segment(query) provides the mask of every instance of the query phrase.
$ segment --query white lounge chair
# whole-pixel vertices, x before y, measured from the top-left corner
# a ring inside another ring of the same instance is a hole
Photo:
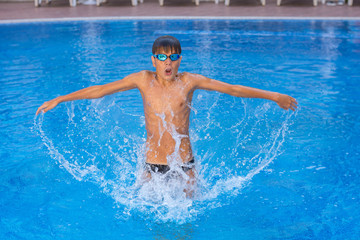
[[[108,0],[96,0],[96,5],[99,6],[103,3],[104,3]],[[138,4],[138,0],[131,0],[132,4],[132,6],[137,6]],[[144,0],[140,0],[140,3],[144,2],[142,1]]]
[[[230,2],[230,0],[225,0],[225,5],[228,6],[229,6]],[[265,6],[266,4],[266,0],[260,0],[262,5]],[[219,2],[219,0],[215,0],[215,3],[218,4]]]
[[[318,0],[313,0],[313,5],[316,6],[318,5]],[[281,0],[277,0],[277,6],[280,6],[281,4]]]
[[[34,0],[35,7],[40,7],[41,5],[42,0]],[[76,5],[76,0],[69,0],[69,3],[71,7],[75,7]],[[46,0],[46,4],[49,4],[51,1],[52,0]]]
[[[159,0],[160,7],[161,6],[165,5],[164,4],[164,0]],[[199,1],[201,0],[195,0],[195,5],[198,6],[199,5]]]

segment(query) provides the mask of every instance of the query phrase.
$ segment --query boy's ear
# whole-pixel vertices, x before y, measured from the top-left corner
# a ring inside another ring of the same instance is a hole
[[[151,56],[152,62],[154,67],[156,68],[156,64],[155,57],[153,56]]]

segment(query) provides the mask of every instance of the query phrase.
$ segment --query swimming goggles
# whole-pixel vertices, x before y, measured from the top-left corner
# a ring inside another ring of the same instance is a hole
[[[169,56],[168,56],[164,54],[156,54],[158,55],[153,55],[153,57],[154,57],[161,61],[165,61],[168,57],[172,60],[170,61],[175,61],[179,59],[180,58],[180,54],[172,54]]]

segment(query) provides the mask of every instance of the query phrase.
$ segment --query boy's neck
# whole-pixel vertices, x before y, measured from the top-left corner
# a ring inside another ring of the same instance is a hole
[[[176,74],[174,78],[167,80],[160,77],[159,76],[155,71],[155,78],[158,83],[163,86],[168,86],[175,82],[177,79],[178,75]]]

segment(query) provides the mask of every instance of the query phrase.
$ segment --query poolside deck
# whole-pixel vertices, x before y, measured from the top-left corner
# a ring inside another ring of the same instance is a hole
[[[347,5],[339,6],[327,6],[320,3],[316,8],[312,4],[312,0],[282,0],[282,6],[278,7],[275,0],[268,0],[266,6],[262,6],[259,0],[232,0],[229,7],[225,6],[223,2],[216,4],[213,2],[201,2],[197,7],[191,0],[166,0],[163,7],[159,6],[158,0],[146,0],[135,7],[131,6],[131,0],[110,0],[99,8],[95,5],[83,5],[79,4],[75,7],[70,7],[68,0],[52,0],[53,2],[49,5],[43,3],[41,7],[35,8],[33,2],[0,2],[0,20],[44,19],[59,18],[81,18],[132,17],[162,17],[166,16],[175,17],[187,17],[191,16],[200,17],[208,16],[217,17],[280,17],[299,18],[297,17],[314,18],[360,18],[360,0],[354,0],[354,4],[352,7]]]

